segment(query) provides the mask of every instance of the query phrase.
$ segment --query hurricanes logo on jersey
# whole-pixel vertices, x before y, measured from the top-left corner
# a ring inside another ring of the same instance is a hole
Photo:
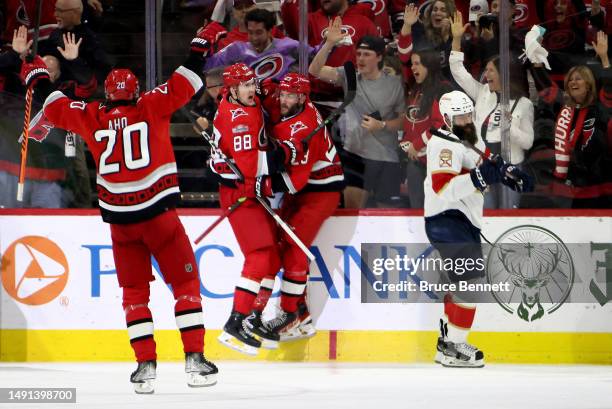
[[[452,151],[448,149],[442,149],[439,155],[440,163],[439,161],[439,166],[442,167],[452,167]]]
[[[371,8],[372,12],[377,16],[381,14],[385,9],[386,8],[385,1],[381,0],[362,0],[358,2],[368,4]]]
[[[292,137],[297,133],[305,129],[307,129],[307,127],[303,122],[299,121],[296,122],[290,125],[291,131],[291,137]]]
[[[272,78],[278,75],[282,71],[284,64],[282,54],[276,53],[267,56],[264,58],[255,62],[251,66],[254,71],[255,75],[259,80],[263,80],[267,78]]]
[[[230,112],[232,117],[232,121],[241,116],[247,116],[247,113],[241,108],[236,108],[238,109],[230,110]]]
[[[515,23],[521,23],[526,22],[529,16],[529,11],[527,5],[523,4],[516,4],[514,7],[514,14],[513,19]]]
[[[346,25],[342,25],[341,28],[342,35],[343,34],[348,34],[352,39],[355,35],[355,29],[351,26]],[[321,33],[321,37],[324,38],[326,37],[327,31],[329,29],[325,28]]]

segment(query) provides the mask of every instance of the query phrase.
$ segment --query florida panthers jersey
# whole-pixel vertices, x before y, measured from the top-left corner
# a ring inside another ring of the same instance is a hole
[[[174,206],[180,197],[177,169],[169,134],[169,124],[172,113],[185,104],[202,87],[202,81],[196,73],[182,66],[173,73],[167,82],[144,94],[134,104],[114,106],[98,102],[88,103],[72,100],[59,91],[50,94],[44,105],[44,113],[55,126],[71,131],[81,136],[87,144],[96,163],[98,200],[103,220],[110,223],[131,223],[149,219]]]
[[[236,165],[246,179],[269,174],[266,155],[267,137],[264,128],[264,122],[263,113],[259,99],[255,96],[256,106],[249,106],[231,103],[226,95],[222,98],[213,122],[214,130],[213,137],[223,154]],[[219,152],[212,152],[209,164],[212,171],[225,179],[236,180],[237,177],[220,157]]]
[[[303,160],[298,163],[292,163],[282,175],[289,192],[294,193],[301,190],[310,191],[340,191],[344,186],[344,178],[341,164],[334,145],[326,129],[325,127],[310,139],[307,152]],[[321,116],[312,103],[308,102],[305,106],[303,111],[291,117],[284,118],[273,127],[273,137],[278,140],[296,139],[301,140],[308,136],[322,121]]]
[[[448,210],[455,209],[463,212],[475,227],[480,228],[482,223],[483,206],[484,202],[483,194],[474,187],[469,172],[481,163],[481,159],[478,154],[459,143],[454,143],[432,135],[427,146],[427,174],[424,184],[425,201],[424,206],[425,217],[433,216]],[[485,145],[480,138],[475,146],[485,152]],[[457,138],[453,134],[446,131],[439,130],[450,137]]]

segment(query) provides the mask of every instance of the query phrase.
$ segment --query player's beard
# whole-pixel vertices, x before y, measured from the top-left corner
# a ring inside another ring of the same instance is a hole
[[[291,117],[297,115],[295,114],[299,113],[302,108],[302,106],[298,103],[297,103],[290,107],[286,105],[281,106],[281,114],[283,118]],[[282,112],[282,107],[287,107],[287,109],[285,113]]]
[[[454,135],[455,135],[461,140],[465,140],[471,144],[475,145],[477,141],[476,129],[473,123],[469,123],[469,124],[462,126],[457,125],[453,125],[452,131]]]

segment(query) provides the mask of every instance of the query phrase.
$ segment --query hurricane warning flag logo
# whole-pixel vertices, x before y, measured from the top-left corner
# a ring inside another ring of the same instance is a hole
[[[69,269],[67,260],[62,250],[52,241],[46,238],[38,236],[26,236],[12,243],[5,252],[1,261],[1,275],[3,287],[10,296],[21,303],[31,305],[40,305],[48,303],[57,297],[63,290],[67,284]]]

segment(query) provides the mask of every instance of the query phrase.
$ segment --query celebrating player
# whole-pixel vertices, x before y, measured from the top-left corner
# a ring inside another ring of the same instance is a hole
[[[198,74],[204,62],[202,56],[210,47],[214,39],[203,29],[191,43],[191,52],[186,62],[175,71],[167,82],[140,96],[137,77],[129,69],[115,69],[106,77],[105,85],[106,101],[88,103],[72,100],[59,91],[51,93],[44,103],[44,114],[57,127],[71,131],[84,138],[96,162],[98,199],[103,220],[110,224],[113,253],[119,284],[123,290],[123,303],[131,345],[134,350],[138,366],[130,378],[136,393],[153,393],[156,374],[156,346],[153,336],[153,318],[148,306],[150,293],[149,281],[153,281],[151,255],[157,260],[165,281],[171,285],[175,301],[175,315],[185,354],[185,370],[188,375],[188,385],[196,387],[215,385],[218,369],[203,356],[205,330],[203,319],[198,268],[189,240],[175,210],[179,197],[177,169],[169,135],[169,123],[173,112],[186,103],[203,86]],[[49,73],[41,57],[36,57],[33,62],[23,64],[22,75],[27,86],[37,83],[38,88],[48,86]]]
[[[507,164],[499,157],[489,160],[460,143],[464,141],[485,152],[485,144],[477,135],[472,119],[474,107],[468,96],[461,91],[453,91],[440,97],[439,107],[446,126],[432,133],[440,137],[432,137],[427,146],[427,176],[424,184],[425,194],[425,229],[428,238],[443,259],[457,257],[482,259],[480,232],[483,210],[483,194],[489,185],[501,183],[518,192],[533,190],[533,183],[529,177],[513,165]],[[460,299],[448,293],[444,299],[444,315],[440,322],[441,335],[438,340],[436,362],[449,367],[484,367],[484,354],[476,347],[467,343],[467,336],[474,320],[477,305]],[[454,282],[479,278],[484,272],[476,269],[471,272],[460,275],[448,270],[449,279]]]
[[[283,191],[289,192],[284,197],[280,212],[282,218],[293,227],[295,233],[306,246],[311,245],[324,221],[331,215],[337,207],[344,184],[343,172],[333,143],[325,127],[316,133],[307,143],[308,147],[303,159],[290,161],[285,165],[286,171],[281,172],[285,185]],[[309,260],[300,248],[286,235],[282,234],[280,247],[283,272],[281,284],[281,311],[278,317],[264,324],[269,330],[279,334],[281,341],[313,336],[315,332],[305,300],[305,292],[309,267]],[[273,139],[280,143],[289,142],[293,145],[301,145],[306,137],[322,122],[320,115],[309,99],[310,82],[305,76],[295,73],[288,73],[279,84],[280,94],[277,102],[280,113],[280,121],[274,125],[272,132]],[[263,280],[253,313],[247,322],[253,320],[257,323],[261,322],[261,314],[271,294],[277,269],[273,269],[272,275]]]

